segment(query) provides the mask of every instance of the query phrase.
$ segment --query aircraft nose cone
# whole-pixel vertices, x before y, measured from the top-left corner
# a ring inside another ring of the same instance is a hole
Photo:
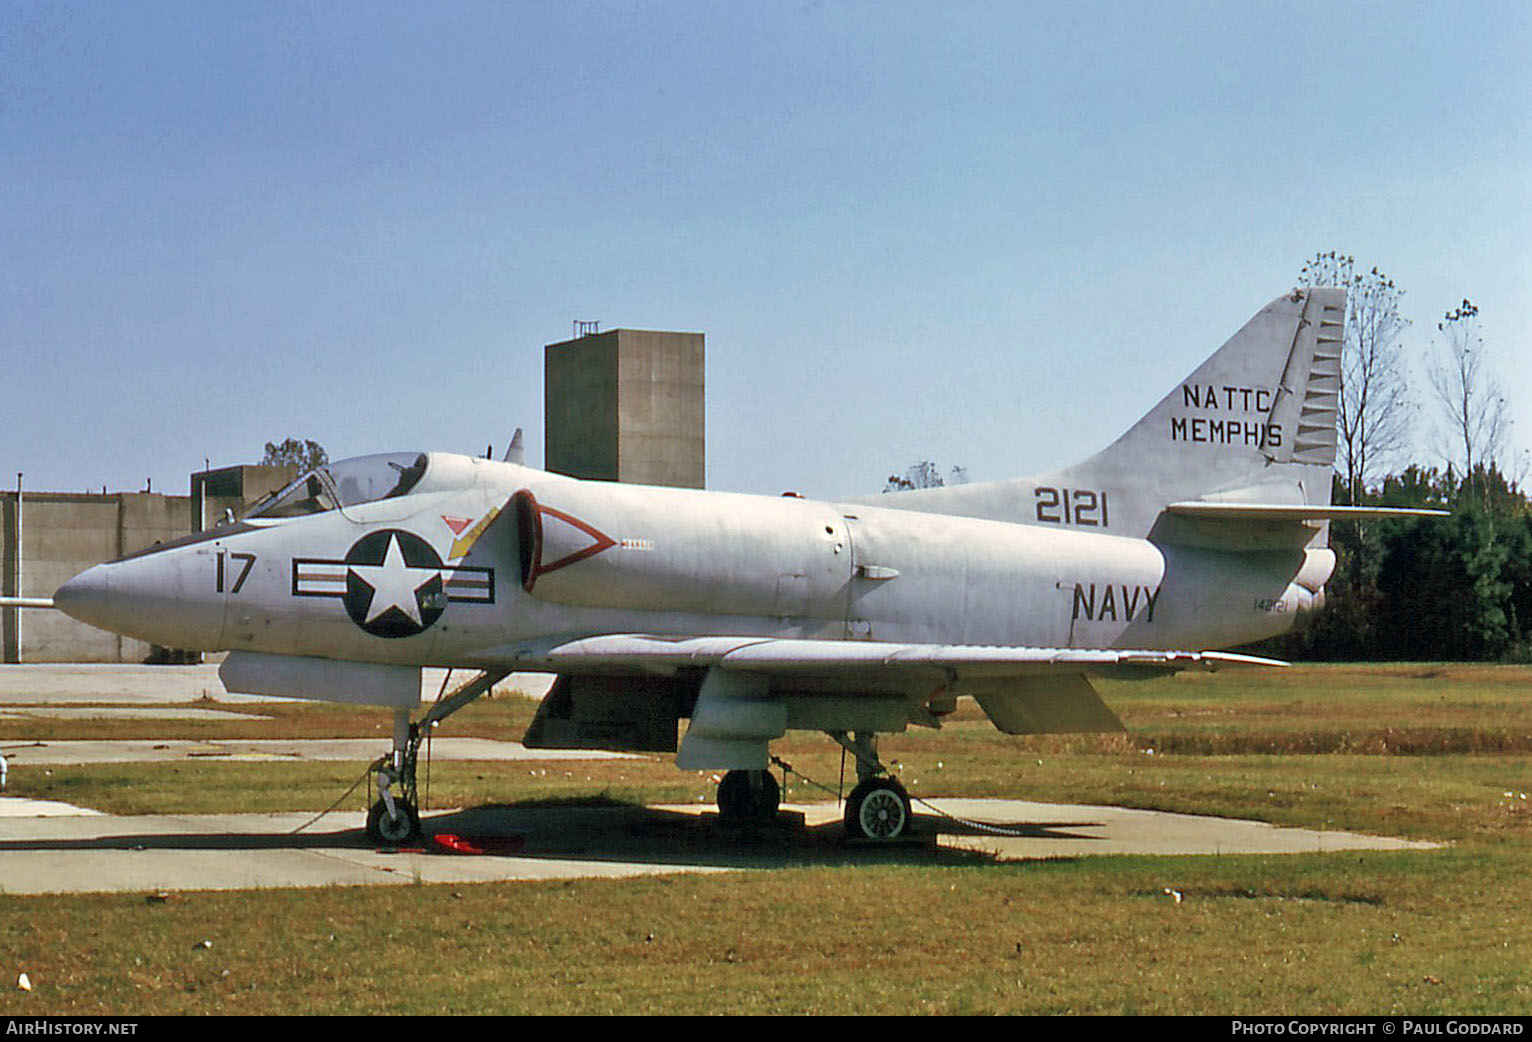
[[[213,568],[198,555],[169,551],[94,566],[66,582],[54,595],[54,605],[72,618],[107,631],[170,648],[214,651],[222,628],[222,596],[214,589]]]
[[[110,573],[104,566],[95,566],[65,582],[54,594],[54,606],[79,621],[105,629],[113,629],[109,622],[113,617],[110,598]]]

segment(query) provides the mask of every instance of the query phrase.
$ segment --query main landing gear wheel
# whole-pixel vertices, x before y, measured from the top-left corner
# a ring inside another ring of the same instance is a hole
[[[780,787],[770,771],[732,770],[726,773],[717,790],[717,804],[722,818],[728,821],[766,821],[775,817],[780,806]]]
[[[366,828],[368,836],[377,844],[400,845],[410,842],[419,837],[421,831],[418,814],[410,803],[401,799],[394,799],[395,814],[390,815],[386,801],[379,799],[372,807],[368,815]]]
[[[845,809],[845,828],[849,838],[885,841],[899,838],[907,834],[912,820],[912,808],[907,792],[899,782],[889,777],[876,777],[861,781],[852,792]]]

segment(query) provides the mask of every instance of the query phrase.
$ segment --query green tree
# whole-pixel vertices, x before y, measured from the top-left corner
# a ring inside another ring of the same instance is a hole
[[[322,446],[313,440],[300,440],[290,437],[279,443],[265,443],[265,454],[261,461],[261,465],[294,465],[301,473],[323,465],[329,462],[328,454]]]
[[[1255,646],[1256,652],[1303,660],[1374,661],[1396,659],[1483,660],[1532,660],[1532,506],[1524,492],[1495,466],[1478,466],[1472,476],[1413,464],[1397,474],[1385,476],[1374,497],[1384,506],[1451,509],[1452,518],[1408,518],[1374,522],[1368,526],[1371,553],[1358,554],[1359,526],[1332,525],[1331,542],[1339,563],[1326,592],[1327,605],[1304,629]]]
[[[1378,267],[1358,274],[1354,257],[1333,251],[1317,254],[1301,268],[1299,283],[1308,286],[1338,286],[1347,290],[1347,310],[1343,328],[1337,422],[1337,477],[1332,490],[1332,502],[1359,505],[1367,502],[1385,464],[1407,448],[1412,405],[1400,337],[1408,323],[1400,313],[1401,290]],[[1327,588],[1327,608],[1296,641],[1311,658],[1342,659],[1365,658],[1375,643],[1374,625],[1377,617],[1379,560],[1374,525],[1338,520],[1330,525],[1330,544],[1337,554],[1337,568]]]
[[[1378,581],[1377,657],[1395,659],[1468,660],[1501,658],[1512,646],[1511,585],[1503,575],[1509,554],[1503,542],[1495,538],[1495,524],[1484,512],[1473,505],[1435,524],[1428,518],[1402,527],[1385,536],[1384,559]]]
[[[1525,495],[1494,466],[1477,465],[1473,473],[1459,476],[1451,466],[1444,472],[1414,468],[1385,482],[1383,496],[1387,505],[1449,507],[1454,511],[1451,519],[1418,519],[1391,523],[1382,530],[1383,555],[1377,578],[1376,640],[1371,658],[1506,659],[1527,654],[1527,625],[1532,622],[1532,515]]]

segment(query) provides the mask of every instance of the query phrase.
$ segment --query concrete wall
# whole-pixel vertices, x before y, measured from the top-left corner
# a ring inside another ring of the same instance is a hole
[[[9,596],[50,597],[59,585],[88,567],[193,531],[193,498],[150,493],[75,494],[71,493],[22,492],[19,511],[16,491],[0,493],[0,592]],[[0,660],[7,662],[139,662],[149,655],[149,645],[89,627],[56,611],[41,609],[0,609]]]
[[[549,470],[584,478],[700,488],[705,485],[705,346],[703,334],[616,329],[545,347],[545,465]]]

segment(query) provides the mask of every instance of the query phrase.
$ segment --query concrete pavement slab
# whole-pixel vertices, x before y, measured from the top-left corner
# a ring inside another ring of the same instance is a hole
[[[545,804],[423,814],[426,838],[413,850],[380,850],[366,839],[360,812],[333,813],[316,821],[308,814],[81,816],[0,817],[0,892],[19,894],[481,882],[860,863],[960,864],[1117,854],[1328,853],[1343,850],[1421,849],[1432,844],[1345,833],[1279,828],[1261,823],[1099,807],[992,800],[933,800],[932,804],[969,822],[918,814],[923,841],[884,847],[851,848],[842,842],[841,811],[835,803],[791,805],[777,825],[741,832],[720,827],[709,807]],[[514,852],[460,855],[444,851],[430,837],[441,832],[469,837],[483,848]],[[983,831],[998,826],[1017,834],[1000,837]]]
[[[0,795],[0,818],[22,818],[68,816],[99,816],[101,812],[58,801],[42,800],[4,795]]]
[[[272,719],[265,715],[194,707],[176,708],[59,705],[39,706],[11,706],[0,708],[0,718],[64,719],[83,720],[238,720],[243,721]]]
[[[217,662],[194,665],[53,664],[0,664],[0,704],[38,705],[43,704],[110,702],[117,704],[158,704],[207,701],[241,703],[283,700],[266,697],[228,693],[219,678]],[[551,675],[519,672],[506,678],[492,689],[497,694],[518,693],[540,699],[552,684]],[[423,701],[434,701],[446,680],[449,690],[475,675],[471,670],[452,670],[429,668],[422,670],[421,687]]]
[[[1004,861],[1103,854],[1199,855],[1321,853],[1355,849],[1378,850],[1431,849],[1439,844],[1345,832],[1282,827],[1265,822],[1103,806],[1054,804],[1010,800],[942,798],[929,801],[929,806],[956,819],[943,825],[942,843],[954,848],[990,854]]]
[[[28,743],[0,743],[0,752],[13,768],[32,765],[75,765],[210,760],[237,762],[292,761],[366,763],[390,752],[389,739],[291,739],[247,740],[243,739],[165,740],[63,740]],[[473,738],[441,738],[431,741],[429,755],[434,761],[569,761],[640,759],[637,755],[589,750],[551,750],[529,749],[518,742]]]

